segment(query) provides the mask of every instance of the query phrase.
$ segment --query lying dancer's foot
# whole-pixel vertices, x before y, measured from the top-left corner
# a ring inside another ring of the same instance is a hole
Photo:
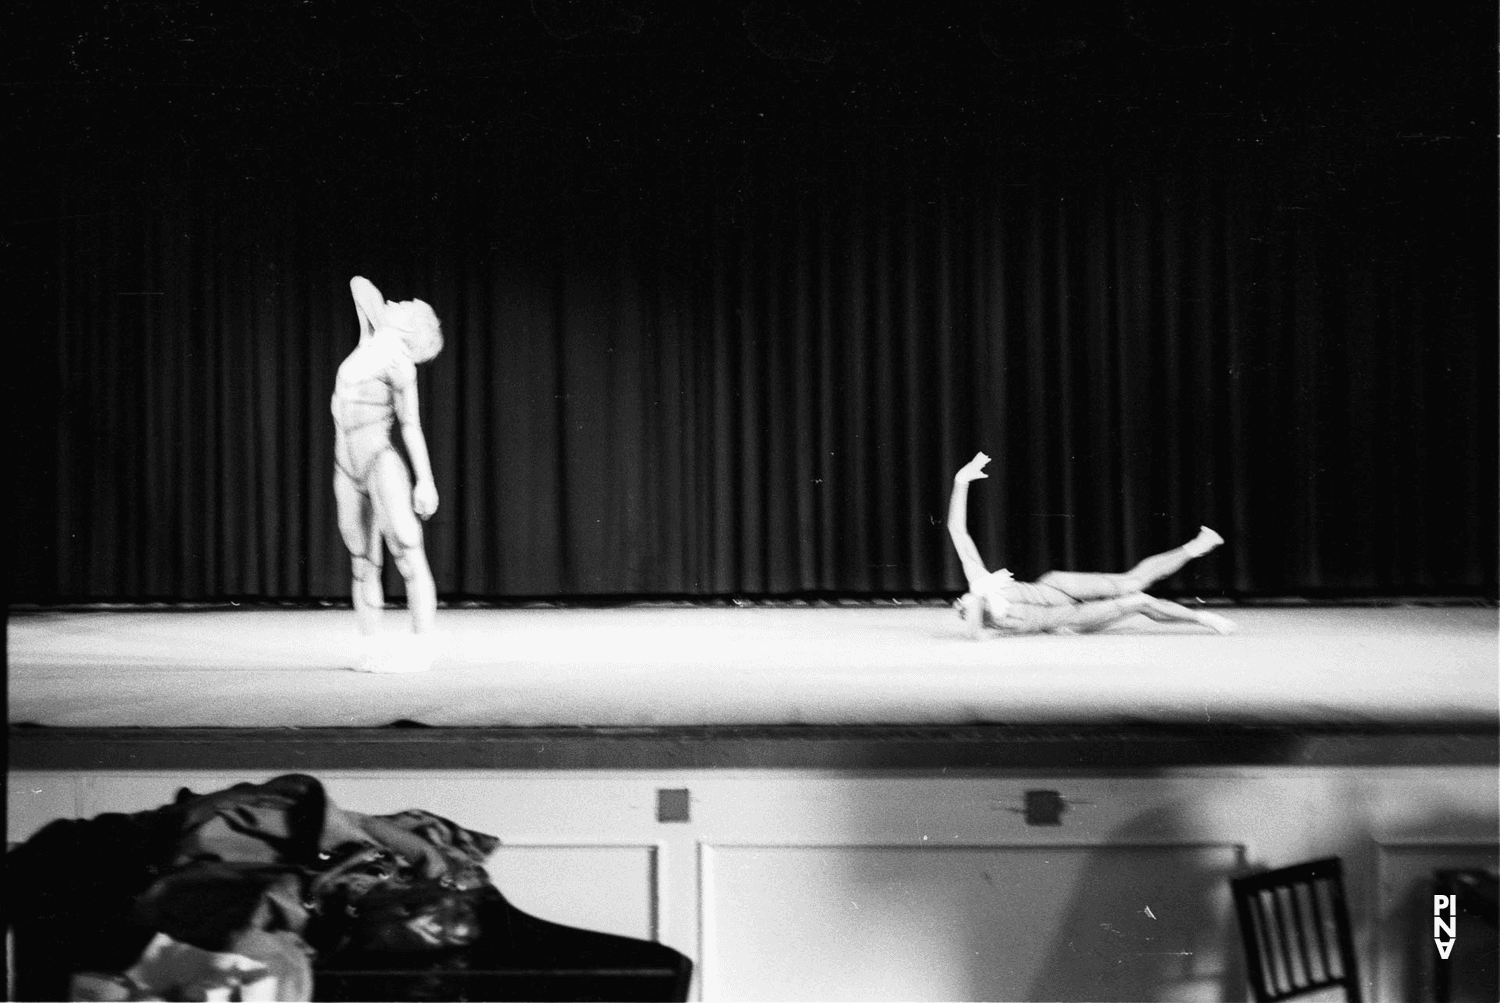
[[[1210,612],[1200,611],[1198,615],[1198,622],[1222,635],[1234,634],[1238,629],[1236,624],[1224,616]]]
[[[1198,534],[1194,539],[1183,545],[1182,549],[1194,557],[1201,557],[1217,547],[1223,544],[1224,540],[1218,533],[1206,526],[1201,526]]]

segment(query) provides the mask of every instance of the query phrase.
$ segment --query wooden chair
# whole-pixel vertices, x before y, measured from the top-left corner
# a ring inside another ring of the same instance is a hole
[[[1340,859],[1330,858],[1231,880],[1231,885],[1246,955],[1250,987],[1255,1001],[1280,1001],[1340,985],[1349,1003],[1361,1003],[1362,998],[1345,899]]]

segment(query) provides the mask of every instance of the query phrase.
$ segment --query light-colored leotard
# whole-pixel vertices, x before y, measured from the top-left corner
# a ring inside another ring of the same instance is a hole
[[[415,380],[415,367],[410,360],[376,343],[360,347],[359,352],[378,352],[380,365],[374,373],[351,379],[350,372],[368,371],[368,364],[354,366],[358,351],[341,365],[330,404],[335,428],[335,466],[364,491],[371,471],[382,454],[393,449],[390,433],[396,418],[398,393]]]
[[[1068,625],[1079,602],[1059,589],[1045,584],[1015,581],[1004,569],[992,574],[983,591],[985,595],[1005,600],[1004,610],[997,616],[992,605],[986,604],[984,616],[986,626],[996,631],[1019,634],[1046,632]]]

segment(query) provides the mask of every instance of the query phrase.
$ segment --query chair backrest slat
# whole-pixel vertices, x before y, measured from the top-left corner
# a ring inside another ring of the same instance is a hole
[[[1291,987],[1298,989],[1307,987],[1310,981],[1304,954],[1304,946],[1300,918],[1295,912],[1294,885],[1281,885],[1274,890],[1274,894],[1286,933],[1285,941]]]
[[[1252,984],[1270,986],[1277,984],[1273,967],[1276,954],[1271,945],[1270,934],[1258,897],[1246,897],[1241,912],[1243,925],[1249,924],[1249,931],[1242,931],[1242,936],[1246,939],[1247,957],[1252,973]]]
[[[1343,955],[1339,947],[1339,930],[1334,910],[1334,891],[1332,883],[1325,878],[1315,882],[1324,942],[1330,946],[1328,954],[1331,980],[1346,978],[1346,972],[1342,963]]]
[[[1294,887],[1294,894],[1304,941],[1306,945],[1309,970],[1309,980],[1315,984],[1325,984],[1331,981],[1326,960],[1329,953],[1336,952],[1337,948],[1324,940],[1321,934],[1319,919],[1314,903],[1313,886],[1307,882],[1299,882]]]

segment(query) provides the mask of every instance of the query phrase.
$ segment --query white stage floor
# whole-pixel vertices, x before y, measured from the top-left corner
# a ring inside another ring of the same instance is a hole
[[[349,610],[127,610],[12,613],[9,622],[9,722],[77,727],[378,727],[400,720],[451,727],[759,725],[1183,724],[1494,725],[1500,712],[1496,610],[1476,607],[1259,608],[1228,611],[1242,631],[1227,638],[1139,621],[1100,635],[966,640],[952,611],[931,605],[853,607],[636,607],[612,609],[442,610],[438,623],[447,640],[432,672],[407,676],[366,675],[344,670],[355,629]],[[388,630],[405,623],[404,611],[389,612]]]

